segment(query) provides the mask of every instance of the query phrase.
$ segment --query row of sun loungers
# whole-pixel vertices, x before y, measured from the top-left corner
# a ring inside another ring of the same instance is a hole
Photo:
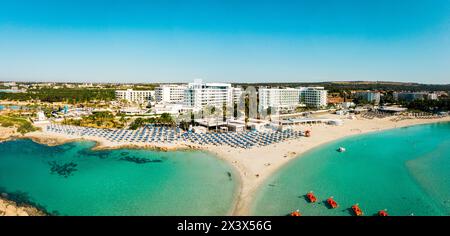
[[[155,126],[149,125],[136,130],[114,129],[101,129],[75,126],[65,125],[51,124],[46,127],[46,131],[57,133],[83,137],[98,137],[103,138],[112,142],[129,142],[152,143],[162,143],[189,142],[201,145],[226,145],[237,148],[249,148],[268,145],[285,141],[291,139],[297,139],[304,135],[303,132],[290,129],[282,131],[271,131],[263,132],[253,131],[239,132],[237,133],[233,132],[215,133],[217,132],[199,133],[195,133],[184,131],[179,128]]]
[[[101,137],[113,142],[172,142],[180,139],[181,130],[178,128],[158,127],[152,126],[147,126],[136,130],[114,129],[101,129],[84,127],[52,124],[46,127],[46,131],[71,135],[80,136],[85,137],[83,136]]]
[[[397,116],[393,119],[391,119],[391,121],[395,121],[397,122],[402,120],[413,119],[437,119],[441,118],[446,117],[446,115],[442,115],[426,113],[409,113],[403,115]]]
[[[300,138],[304,134],[299,131],[287,130],[280,132],[276,131],[270,132],[259,132],[253,131],[238,133],[232,133],[228,132],[224,133],[206,133],[202,134],[192,133],[187,132],[182,134],[183,140],[190,141],[202,145],[210,145],[208,144],[217,145],[227,145],[232,147],[245,148],[250,148],[258,146],[264,146],[285,141],[291,139]]]
[[[394,114],[380,111],[368,111],[370,112],[363,113],[361,116],[367,119],[382,118],[384,118],[394,116],[392,115]]]

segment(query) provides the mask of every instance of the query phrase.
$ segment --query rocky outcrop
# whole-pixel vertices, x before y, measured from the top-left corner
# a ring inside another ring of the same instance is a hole
[[[5,141],[7,141],[16,134],[16,129],[14,128],[0,127],[0,142]]]
[[[43,216],[47,215],[43,212],[35,208],[35,207],[23,205],[19,205],[12,201],[0,198],[0,216]]]
[[[68,142],[70,142],[70,140],[66,139],[60,139],[47,137],[33,136],[29,135],[31,136],[25,136],[33,141],[37,143],[49,146],[56,146],[64,144]]]

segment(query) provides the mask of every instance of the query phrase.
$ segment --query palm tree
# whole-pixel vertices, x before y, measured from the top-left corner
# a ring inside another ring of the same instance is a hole
[[[268,107],[267,110],[267,114],[269,117],[269,121],[271,121],[272,109],[272,107]]]
[[[210,110],[211,112],[211,117],[214,117],[214,115],[218,115],[220,113],[216,113],[217,110],[215,106],[212,106]],[[218,120],[217,116],[215,116],[216,122],[216,131],[217,133]]]
[[[126,125],[126,121],[125,116],[124,114],[120,114],[120,118],[119,121],[125,126]]]
[[[175,122],[172,116],[168,113],[164,113],[160,115],[159,121],[160,123],[170,125],[174,125],[175,123]]]
[[[244,110],[245,118],[245,125],[247,128],[247,122],[248,124],[250,110],[249,103],[249,96],[247,93],[245,96],[245,101],[244,99],[245,105],[245,112]]]
[[[227,117],[227,108],[225,103],[223,103],[222,109],[223,113],[222,111],[223,121],[226,121]]]

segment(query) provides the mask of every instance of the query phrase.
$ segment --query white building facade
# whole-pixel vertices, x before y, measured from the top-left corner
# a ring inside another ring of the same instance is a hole
[[[438,95],[435,93],[430,93],[428,94],[427,95],[427,99],[432,100],[438,100]]]
[[[379,92],[365,91],[361,92],[357,92],[356,94],[356,97],[370,103],[379,104],[380,102],[380,97],[381,97]]]
[[[185,92],[184,103],[187,107],[191,107],[197,110],[204,108],[202,107],[211,106],[222,108],[224,105],[229,106],[232,104],[233,95],[233,91],[230,83],[202,83],[199,79],[193,83],[189,83]]]
[[[259,110],[262,111],[267,109],[270,107],[276,111],[282,108],[286,108],[289,109],[294,108],[300,104],[300,96],[301,90],[294,88],[273,88],[261,87],[258,89],[259,105]]]
[[[154,91],[150,90],[138,90],[129,89],[125,90],[116,90],[115,93],[116,100],[126,100],[126,101],[138,103],[142,104],[143,103],[147,103],[151,101],[153,96],[154,96]]]
[[[232,101],[233,105],[235,103],[239,103],[241,98],[242,92],[243,94],[242,88],[232,88]]]
[[[410,102],[416,100],[422,100],[426,99],[431,100],[437,100],[438,98],[438,96],[436,92],[430,92],[432,93],[426,92],[394,92],[393,94],[394,100],[399,101],[403,101]]]
[[[318,108],[327,106],[327,90],[324,90],[324,87],[304,87],[300,88],[301,93],[300,96],[301,103],[304,103],[306,106]]]
[[[187,85],[178,85],[174,84],[172,85],[162,85],[156,88],[155,89],[155,95],[156,103],[168,103],[172,104],[179,103],[184,103],[185,93],[186,88],[187,90]]]

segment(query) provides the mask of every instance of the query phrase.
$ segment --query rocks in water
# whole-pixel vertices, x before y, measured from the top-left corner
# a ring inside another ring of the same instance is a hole
[[[121,156],[126,156],[130,153],[127,152],[121,152]]]
[[[154,163],[158,163],[163,161],[159,159],[153,159],[141,158],[133,156],[128,156],[120,158],[120,160],[132,162],[137,164]]]
[[[72,143],[67,143],[63,145],[53,146],[51,147],[52,151],[56,152],[57,153],[63,153],[69,151],[74,148],[76,147],[76,145]]]
[[[80,156],[98,157],[96,158],[104,159],[108,158],[110,154],[110,151],[93,151],[86,149],[84,149],[77,152]]]
[[[34,202],[33,202],[31,198],[27,192],[18,191],[12,192],[6,192],[6,189],[0,186],[0,216],[39,216],[48,215],[44,207]]]
[[[72,162],[64,164],[59,164],[55,161],[50,161],[52,162],[48,162],[51,167],[51,172],[52,174],[57,173],[57,174],[66,178],[71,175],[74,171],[78,171],[77,170],[76,168],[77,164]]]
[[[228,177],[230,181],[232,180],[232,176],[231,172],[227,172]]]
[[[31,206],[29,206],[19,205],[12,201],[5,199],[0,198],[0,216],[43,216],[47,215],[43,212]]]
[[[61,216],[60,212],[56,210],[54,210],[50,213],[48,213],[48,215],[53,216]]]

